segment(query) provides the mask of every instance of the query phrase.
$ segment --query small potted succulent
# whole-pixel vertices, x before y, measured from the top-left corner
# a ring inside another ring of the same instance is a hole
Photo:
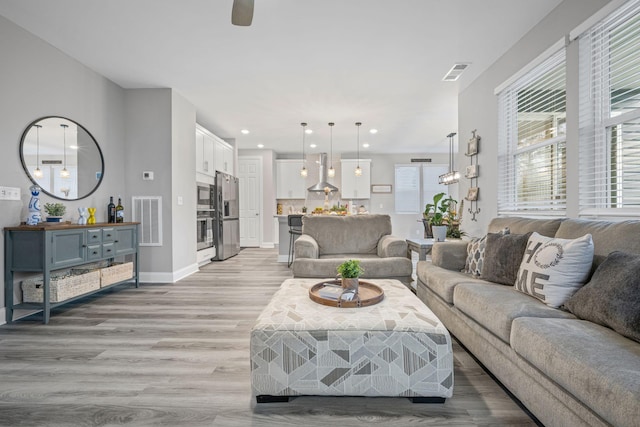
[[[357,295],[358,289],[358,279],[363,272],[364,272],[364,268],[360,264],[360,260],[347,260],[341,264],[337,267],[337,271],[341,279],[342,287],[346,290],[354,290]]]
[[[66,211],[66,206],[61,203],[47,203],[43,206],[48,215],[46,219],[48,223],[49,222],[60,222]]]

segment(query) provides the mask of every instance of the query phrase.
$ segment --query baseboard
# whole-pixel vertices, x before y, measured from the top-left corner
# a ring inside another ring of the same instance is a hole
[[[277,260],[277,262],[282,263],[288,263],[288,255],[280,255],[279,253]]]
[[[178,281],[200,270],[197,263],[195,263],[174,272],[140,272],[140,282],[145,283],[173,283]]]
[[[270,249],[275,248],[275,244],[272,242],[263,242],[260,246],[260,248],[266,249]]]
[[[6,324],[6,308],[2,307],[4,308],[0,308],[0,325],[2,325]]]

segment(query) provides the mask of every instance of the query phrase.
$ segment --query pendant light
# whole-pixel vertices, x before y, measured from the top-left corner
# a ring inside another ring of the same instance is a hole
[[[306,178],[308,174],[308,170],[306,169],[305,162],[305,134],[307,123],[302,122],[301,125],[303,129],[302,136],[302,167],[300,171],[300,173],[301,177],[305,177]]]
[[[449,167],[448,172],[439,176],[439,184],[450,185],[459,182],[460,175],[459,172],[454,170],[454,162],[453,143],[453,139],[456,134],[457,133],[453,132],[449,134],[448,133],[447,138],[449,138]]]
[[[359,145],[360,147],[359,138],[359,132],[360,126],[363,124],[360,122],[356,122],[355,124],[357,127],[357,166],[355,170],[355,176],[361,176],[362,174],[362,169],[360,168],[359,161]]]
[[[60,125],[63,129],[63,149],[64,163],[62,171],[60,173],[60,177],[63,178],[67,178],[71,175],[70,174],[66,167],[66,130],[69,126],[66,124],[62,124]]]
[[[328,177],[335,177],[335,170],[333,167],[332,162],[333,158],[332,149],[332,131],[334,124],[335,123],[331,122],[327,124],[330,126],[330,167],[328,170]]]
[[[37,124],[33,126],[37,127],[36,128],[37,136],[37,153],[36,168],[33,173],[34,177],[38,179],[43,178],[43,172],[39,167],[40,162],[39,161],[39,129],[43,126]]]

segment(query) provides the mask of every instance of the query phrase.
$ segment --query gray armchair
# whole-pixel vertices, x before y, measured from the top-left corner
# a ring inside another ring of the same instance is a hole
[[[389,215],[372,215],[334,216],[304,216],[303,221],[302,234],[296,241],[294,246],[295,260],[292,267],[294,277],[321,278],[336,277],[336,267],[348,259],[359,259],[364,270],[363,278],[388,278],[397,279],[405,283],[410,283],[413,268],[411,260],[407,258],[407,245],[405,240],[391,235],[391,221]]]

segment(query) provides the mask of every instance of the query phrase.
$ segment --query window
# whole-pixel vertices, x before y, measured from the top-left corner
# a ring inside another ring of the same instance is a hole
[[[500,91],[498,96],[499,110],[499,177],[498,214],[528,213],[541,215],[548,214],[556,216],[564,214],[566,207],[566,81],[565,50],[562,48]]]
[[[637,214],[640,208],[640,1],[630,1],[579,37],[580,54],[580,215],[618,215]]]
[[[438,176],[448,171],[448,166],[439,164],[425,165],[395,165],[395,212],[399,214],[411,214],[422,213],[426,204],[432,201],[434,195],[441,192],[447,192],[446,186],[442,184],[438,184]]]

